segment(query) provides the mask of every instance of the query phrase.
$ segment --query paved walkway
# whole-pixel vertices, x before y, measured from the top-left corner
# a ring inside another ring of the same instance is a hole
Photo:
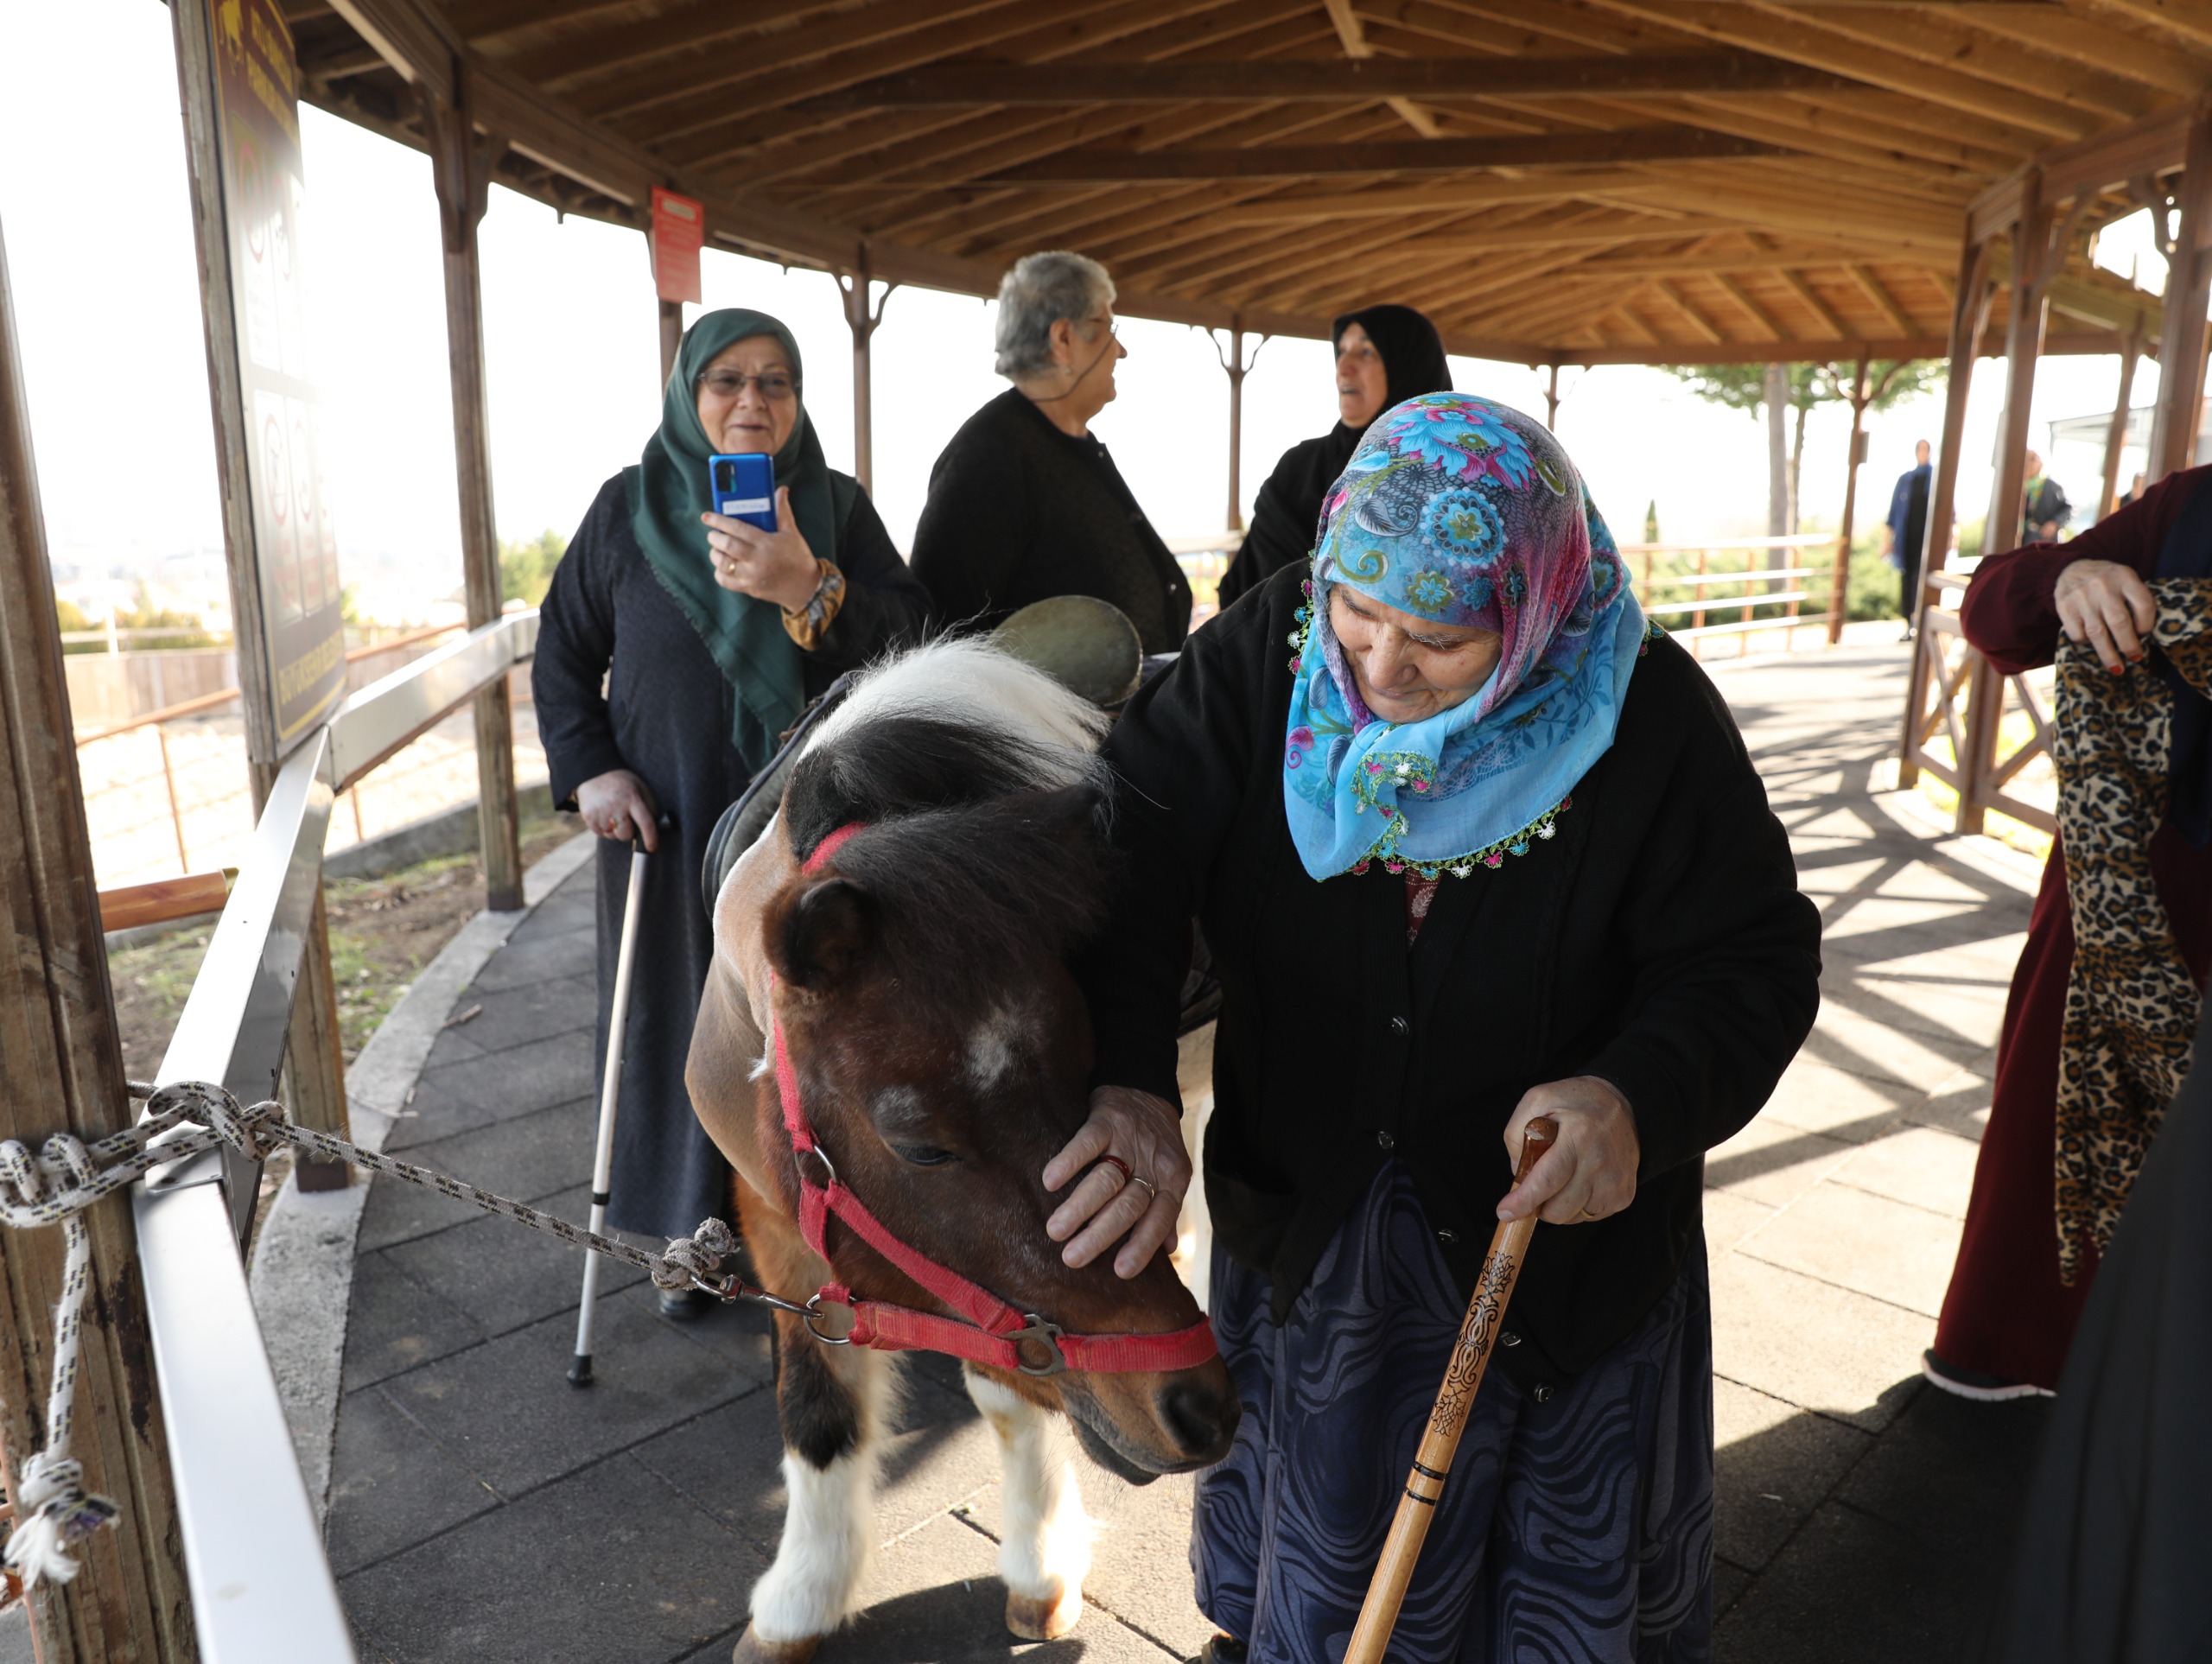
[[[1961,1657],[2005,1542],[2041,1407],[1968,1407],[1926,1389],[1916,1375],[1956,1246],[2007,978],[2027,916],[2026,876],[1982,847],[1910,830],[1866,789],[1902,706],[1903,650],[1854,646],[1717,670],[1797,846],[1803,882],[1827,923],[1826,1001],[1817,1031],[1763,1117],[1709,1162],[1719,1458],[1718,1657],[1745,1664]],[[725,1659],[780,1524],[779,1452],[765,1324],[735,1310],[689,1329],[659,1320],[649,1286],[618,1273],[602,1299],[598,1386],[584,1394],[565,1385],[579,1270],[573,1255],[424,1192],[377,1181],[361,1234],[335,1456],[330,1553],[367,1660],[648,1661]],[[868,1614],[823,1649],[823,1661],[1186,1660],[1209,1631],[1190,1600],[1187,1480],[1131,1489],[1085,1465],[1086,1499],[1103,1526],[1083,1625],[1066,1641],[1018,1649],[1005,1634],[994,1564],[998,1502],[995,1450],[944,1360],[916,1362],[880,1516],[883,1541]],[[390,1147],[582,1217],[591,1139],[592,904],[588,868],[553,893],[460,997]]]

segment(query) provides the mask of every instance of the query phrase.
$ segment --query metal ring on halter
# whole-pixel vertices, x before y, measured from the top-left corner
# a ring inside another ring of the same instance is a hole
[[[850,1330],[843,1335],[825,1334],[820,1325],[823,1316],[820,1309],[823,1296],[818,1292],[807,1301],[803,1308],[799,1308],[799,1314],[814,1338],[824,1344],[834,1346],[847,1346],[852,1343]]]
[[[836,1169],[826,1151],[817,1142],[810,1151],[794,1148],[793,1154],[796,1167],[810,1153],[820,1161],[827,1175],[827,1181],[823,1189],[833,1189],[840,1183]]]
[[[1017,1365],[1021,1373],[1034,1377],[1047,1377],[1065,1372],[1068,1367],[1067,1361],[1058,1343],[1063,1332],[1059,1326],[1043,1319],[1036,1313],[1028,1313],[1027,1327],[1004,1336],[1015,1347]],[[1020,1346],[1026,1341],[1034,1341],[1046,1350],[1047,1359],[1044,1364],[1033,1366],[1020,1356]]]

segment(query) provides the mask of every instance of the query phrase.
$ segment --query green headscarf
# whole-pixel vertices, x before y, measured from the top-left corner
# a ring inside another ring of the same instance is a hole
[[[802,373],[801,356],[795,339],[779,320],[750,309],[728,308],[705,313],[686,332],[664,393],[663,418],[638,465],[624,471],[632,529],[655,575],[700,635],[737,695],[732,740],[749,771],[756,773],[773,758],[779,736],[794,722],[804,707],[801,654],[783,627],[779,607],[726,589],[716,582],[701,514],[711,508],[708,463],[716,451],[696,413],[696,385],[709,364],[729,346],[751,336],[770,336],[784,348],[795,379]],[[837,562],[837,493],[803,403],[791,435],[773,459],[777,484],[788,488],[793,520],[817,556]]]

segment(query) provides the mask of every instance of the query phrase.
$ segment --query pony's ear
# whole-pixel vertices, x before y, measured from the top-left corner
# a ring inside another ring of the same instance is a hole
[[[766,945],[779,977],[809,992],[823,992],[847,978],[874,948],[877,936],[877,905],[866,890],[845,878],[831,876],[807,884],[787,896],[766,932]]]

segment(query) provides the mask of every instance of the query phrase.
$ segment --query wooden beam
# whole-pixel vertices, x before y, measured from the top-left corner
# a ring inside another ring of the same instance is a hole
[[[1325,10],[1347,58],[1356,60],[1373,58],[1375,50],[1367,43],[1360,20],[1356,14],[1351,0],[1323,0]],[[1385,94],[1384,101],[1399,117],[1424,138],[1433,139],[1440,137],[1440,130],[1433,116],[1407,96]]]
[[[1752,319],[1756,326],[1771,340],[1780,340],[1786,333],[1771,314],[1726,272],[1715,271],[1707,274],[1710,280],[1743,311]]]
[[[2163,350],[2160,382],[2146,472],[2151,483],[2192,464],[2202,408],[2208,308],[2208,278],[2212,273],[2212,112],[2200,106],[2195,111],[2187,137],[2184,168],[2178,188],[2181,212],[2174,256],[2168,272],[2161,333]]]
[[[1917,324],[1864,264],[1853,264],[1846,269],[1847,273],[1860,289],[1889,320],[1901,335],[1911,335],[1922,333]]]
[[[1481,168],[1577,166],[1643,161],[1760,156],[1783,154],[1773,146],[1692,130],[1656,130],[1549,134],[1529,137],[1444,139],[1421,143],[1070,154],[993,175],[979,183],[1052,184],[1191,179],[1296,178],[1368,173],[1455,173]]]
[[[1747,53],[1701,53],[1624,57],[1378,57],[1365,54],[1349,63],[1254,60],[1086,62],[1042,69],[1022,64],[939,64],[852,86],[810,101],[802,111],[975,105],[1125,105],[1185,101],[1376,101],[1388,98],[1605,96],[1632,92],[1719,94],[1764,93],[1853,85],[1823,72]]]
[[[1712,219],[1669,219],[1656,216],[1640,216],[1635,219],[1605,217],[1563,225],[1547,214],[1529,223],[1494,229],[1446,230],[1386,245],[1394,253],[1418,254],[1482,251],[1508,248],[1529,248],[1615,244],[1657,240],[1681,240],[1736,230],[1735,222]]]
[[[1548,172],[1526,178],[1483,175],[1447,185],[1351,192],[1284,191],[1220,209],[1219,223],[1248,225],[1274,223],[1316,224],[1349,219],[1376,218],[1479,209],[1510,202],[1567,200],[1601,191],[1633,188],[1649,182],[1649,175],[1621,169],[1583,174]]]
[[[1716,346],[1726,343],[1729,338],[1682,294],[1670,280],[1656,279],[1652,285],[1691,325],[1694,330]]]
[[[1840,339],[1850,340],[1856,332],[1823,300],[1798,271],[1789,267],[1778,267],[1777,275],[1796,297],[1803,304]]]
[[[1866,339],[1856,340],[1791,339],[1778,343],[1751,341],[1709,346],[1691,342],[1643,350],[1535,347],[1536,359],[1521,359],[1509,361],[1556,361],[1563,365],[1659,365],[1703,362],[1722,363],[1825,362],[1864,350],[1871,359],[1936,359],[1943,357],[1947,345],[1942,338],[1922,336],[1906,339]],[[2103,332],[2046,336],[2043,355],[2116,355],[2124,350],[2126,338]],[[1980,357],[2002,357],[2002,346],[1993,340],[1985,346]]]

